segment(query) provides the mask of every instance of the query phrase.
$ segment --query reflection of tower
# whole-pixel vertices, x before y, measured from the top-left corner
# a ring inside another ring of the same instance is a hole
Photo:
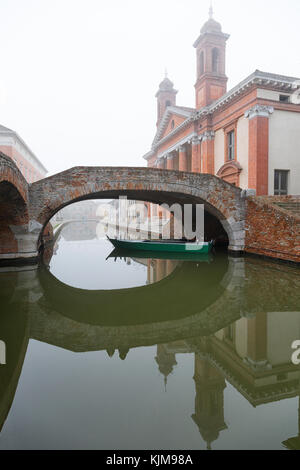
[[[147,264],[147,284],[151,284],[155,282],[158,282],[171,274],[175,269],[179,262],[175,260],[157,259],[148,259]]]
[[[114,355],[115,351],[116,350],[112,347],[108,347],[106,351],[109,357],[112,357]]]
[[[172,371],[174,366],[177,365],[176,356],[175,358],[175,353],[169,353],[166,349],[166,345],[161,344],[163,345],[157,345],[157,355],[155,359],[159,367],[159,370],[164,377],[164,383],[166,388],[167,381],[167,378]]]
[[[194,377],[196,390],[195,405],[195,413],[192,417],[197,426],[202,437],[207,444],[207,449],[211,449],[211,443],[218,439],[220,431],[228,428],[224,421],[224,396],[223,392],[226,386],[225,380],[218,370],[209,364],[205,359],[202,359],[195,353],[195,373]]]
[[[119,356],[121,360],[125,360],[129,351],[129,348],[128,348],[122,347],[124,348],[119,348]]]

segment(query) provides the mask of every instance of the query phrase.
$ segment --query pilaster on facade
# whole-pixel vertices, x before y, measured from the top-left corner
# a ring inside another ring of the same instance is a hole
[[[192,148],[191,167],[191,171],[196,173],[200,173],[201,171],[201,150],[200,143],[201,141],[198,136],[195,136],[192,140]]]
[[[262,117],[269,118],[270,115],[274,112],[274,108],[271,106],[269,106],[257,104],[245,112],[245,117],[249,119],[250,120],[257,117]]]
[[[262,105],[257,104],[250,109],[245,113],[245,117],[249,119],[249,141],[248,164],[248,189],[255,189],[258,196],[268,194],[268,182],[269,160],[269,117],[274,111],[274,107]]]
[[[167,160],[173,160],[174,158],[174,154],[171,152],[166,155]]]
[[[179,149],[179,171],[187,171],[188,169],[187,160],[187,156],[186,147],[184,146],[180,146]]]
[[[202,166],[201,171],[204,173],[209,174],[213,174],[215,173],[214,168],[214,141],[215,135],[214,131],[206,131],[202,134],[201,155],[201,164]]]
[[[167,169],[169,170],[173,170],[174,168],[174,155],[171,151],[171,153],[167,154],[166,158],[167,164]]]
[[[164,158],[160,158],[158,162],[158,168],[163,169],[165,168],[165,158],[163,157]]]
[[[213,131],[205,131],[202,135],[201,137],[203,142],[208,141],[206,140],[212,141],[210,140],[214,140],[215,136],[215,132]]]

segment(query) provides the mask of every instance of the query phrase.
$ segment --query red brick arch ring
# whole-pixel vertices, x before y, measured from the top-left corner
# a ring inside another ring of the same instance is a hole
[[[18,243],[15,235],[19,230],[27,229],[29,220],[28,201],[28,185],[25,179],[12,160],[4,154],[0,152],[0,254],[18,252],[19,250]]]
[[[0,151],[0,184],[4,182],[8,183],[14,187],[18,192],[22,198],[25,203],[28,204],[28,184],[26,180],[18,168],[12,160],[7,156]]]
[[[41,232],[52,217],[61,209],[74,202],[91,199],[111,199],[125,196],[133,200],[147,201],[159,204],[187,203],[194,203],[205,204],[205,209],[219,219],[228,235],[229,243],[229,250],[241,252],[244,248],[245,200],[242,195],[242,190],[212,175],[189,173],[148,168],[106,167],[76,167],[30,185],[30,218],[41,225]]]

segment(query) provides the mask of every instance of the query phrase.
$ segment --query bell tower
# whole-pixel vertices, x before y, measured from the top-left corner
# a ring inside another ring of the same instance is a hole
[[[230,36],[222,32],[221,24],[213,19],[213,10],[211,5],[209,12],[209,20],[201,27],[200,35],[194,44],[196,50],[197,62],[197,80],[195,85],[196,97],[196,108],[197,110],[210,104],[226,93],[227,89],[227,79],[225,71],[226,42]]]
[[[157,126],[158,126],[163,116],[165,111],[168,106],[176,106],[176,96],[178,91],[174,89],[174,86],[171,80],[168,77],[166,72],[165,77],[163,81],[160,83],[158,92],[156,93],[157,103]]]

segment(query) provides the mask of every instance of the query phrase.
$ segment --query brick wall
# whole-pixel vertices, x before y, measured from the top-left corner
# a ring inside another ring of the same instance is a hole
[[[288,261],[300,262],[300,216],[278,206],[277,203],[281,203],[287,201],[300,201],[300,196],[262,196],[249,198],[247,203],[246,222],[246,228],[245,251],[249,253],[253,253]]]

